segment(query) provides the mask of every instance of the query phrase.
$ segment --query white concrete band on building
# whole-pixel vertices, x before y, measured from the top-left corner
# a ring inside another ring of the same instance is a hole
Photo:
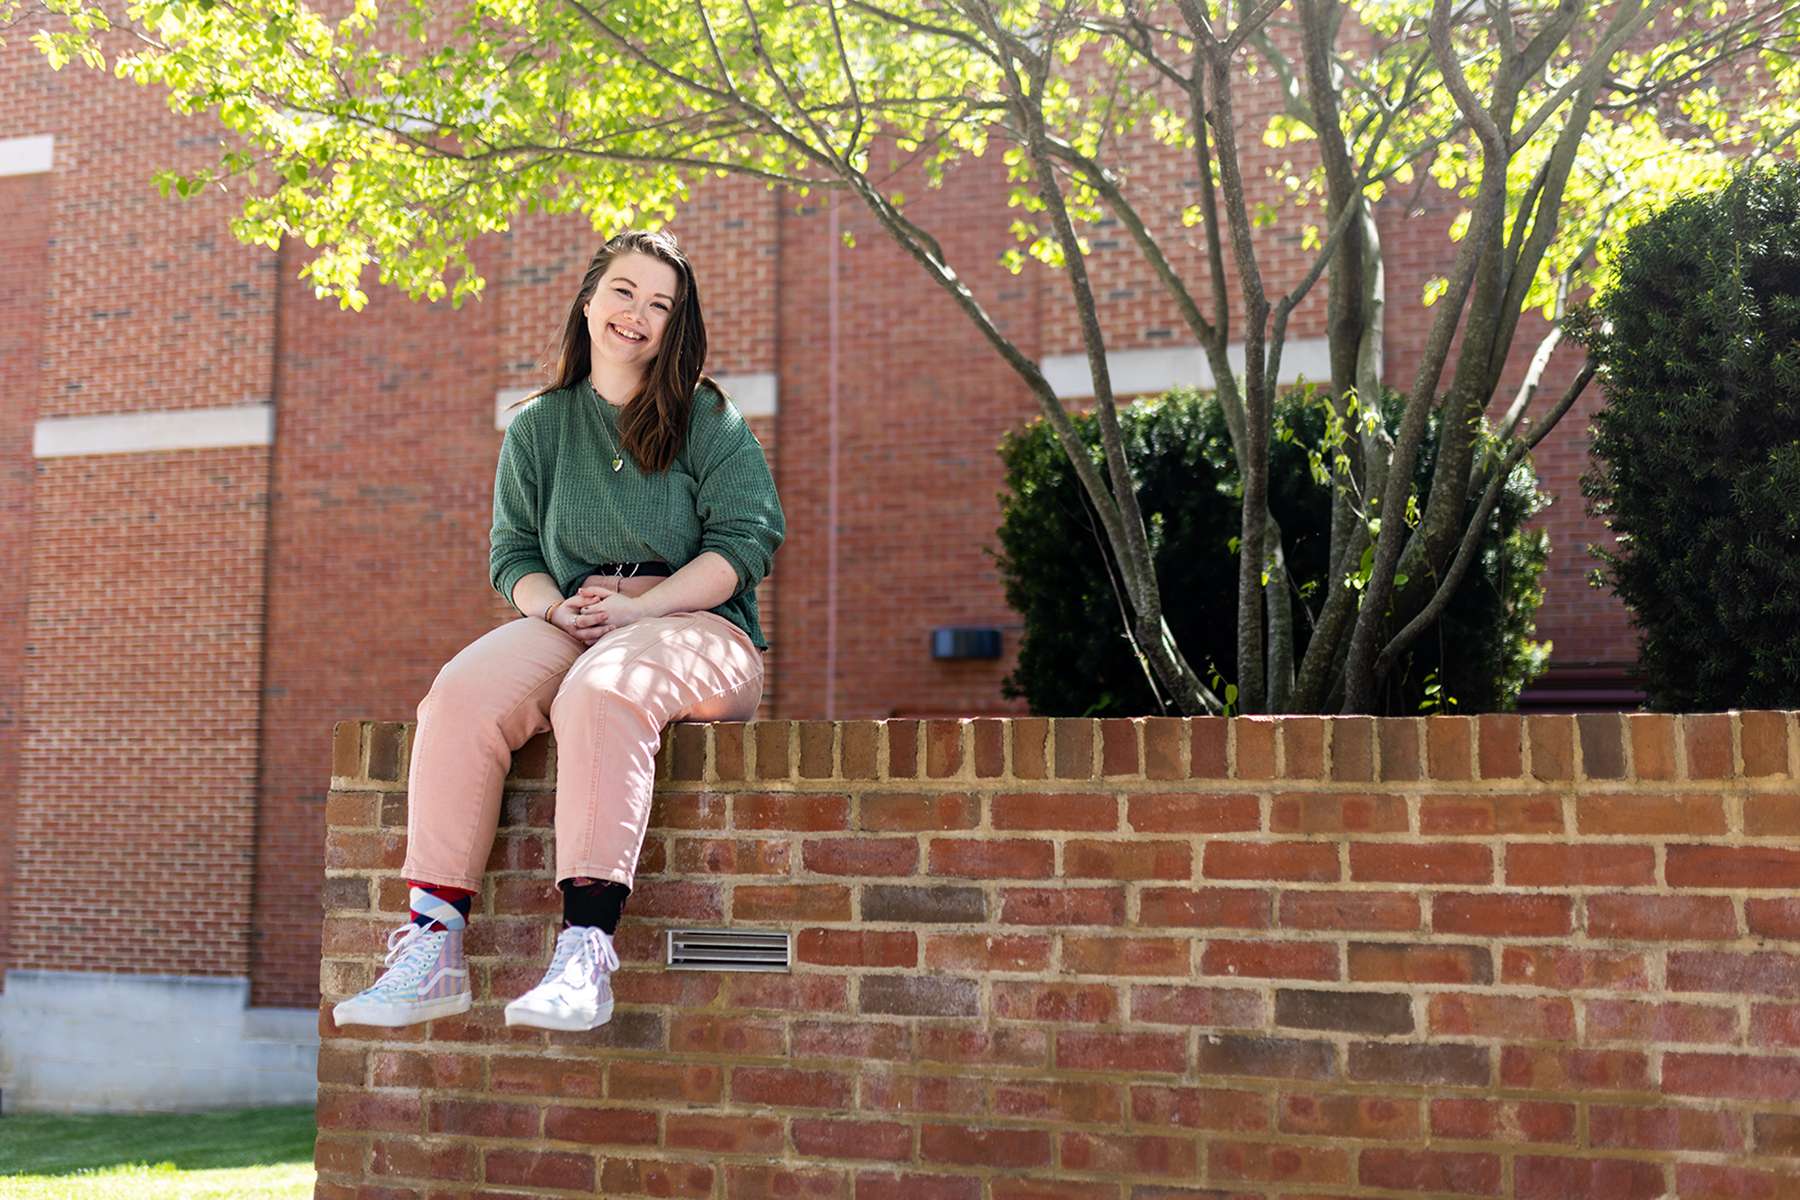
[[[272,405],[259,403],[229,407],[42,419],[34,424],[33,457],[42,458],[273,445],[275,429],[275,411]]]
[[[250,984],[248,979],[160,975],[131,975],[9,969],[0,998],[0,1104],[6,1112],[102,1112],[173,1111],[310,1104],[315,1101],[319,1039],[315,1009],[249,1009]]]
[[[54,163],[54,135],[36,135],[31,136],[0,139],[0,176],[35,174],[50,172]]]
[[[1196,345],[1108,352],[1106,359],[1113,391],[1118,396],[1155,395],[1180,385],[1212,390],[1215,380],[1204,351]],[[1284,344],[1278,382],[1289,385],[1303,379],[1329,384],[1330,378],[1329,343],[1326,339],[1288,339]],[[1050,355],[1041,360],[1040,368],[1060,399],[1091,398],[1095,393],[1086,353]],[[1234,374],[1242,378],[1246,354],[1241,343],[1229,345],[1227,355]]]
[[[715,377],[720,386],[726,391],[739,411],[746,417],[775,416],[778,409],[777,378],[772,372],[755,374],[721,375]]]
[[[729,396],[744,417],[774,416],[778,408],[777,378],[772,372],[714,376],[716,380]],[[496,392],[494,418],[496,430],[505,430],[517,415],[519,403],[536,389],[501,389]]]

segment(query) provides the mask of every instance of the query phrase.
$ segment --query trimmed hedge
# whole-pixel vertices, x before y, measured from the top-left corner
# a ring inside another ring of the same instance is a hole
[[[1607,405],[1595,418],[1592,468],[1582,484],[1593,512],[1605,518],[1619,541],[1616,550],[1602,553],[1610,586],[1631,610],[1641,634],[1639,669],[1653,709],[1677,711],[1800,707],[1800,166],[1790,163],[1776,170],[1743,172],[1719,193],[1679,199],[1629,234],[1611,286],[1596,303],[1586,340],[1602,363]]]

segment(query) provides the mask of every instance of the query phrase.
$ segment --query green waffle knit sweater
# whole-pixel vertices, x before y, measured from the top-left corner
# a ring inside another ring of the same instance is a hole
[[[518,580],[533,572],[548,573],[569,596],[597,564],[663,559],[675,571],[705,551],[715,551],[737,570],[737,594],[713,610],[745,631],[759,648],[768,647],[758,624],[755,588],[771,568],[773,554],[784,539],[784,519],[763,450],[737,409],[704,385],[695,395],[687,440],[668,472],[646,475],[622,448],[617,412],[586,383],[536,397],[521,409],[506,433],[497,466],[489,569],[493,585],[509,602]],[[621,447],[622,469],[613,472],[614,447]]]

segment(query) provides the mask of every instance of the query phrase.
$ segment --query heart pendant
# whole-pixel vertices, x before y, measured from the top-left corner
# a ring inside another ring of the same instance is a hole
[[[611,464],[613,472],[619,472],[622,468],[622,458],[615,458]]]

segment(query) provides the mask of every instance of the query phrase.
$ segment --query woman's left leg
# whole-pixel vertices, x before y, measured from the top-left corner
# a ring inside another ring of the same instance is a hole
[[[663,726],[671,720],[742,720],[754,715],[762,691],[762,657],[742,631],[714,613],[697,613],[640,621],[604,636],[571,667],[550,710],[558,748],[556,814],[556,877],[567,888],[572,880],[584,885],[564,897],[566,923],[542,982],[505,1007],[506,1024],[565,1030],[587,1030],[607,1022],[613,1007],[609,976],[620,965],[610,937],[624,893],[629,890],[649,818],[656,756]]]
[[[705,612],[638,621],[603,637],[570,668],[550,709],[558,750],[556,808],[556,877],[559,881],[579,877],[631,885],[649,817],[657,753],[664,725],[676,720],[746,720],[753,716],[762,694],[762,657],[744,632],[717,614]]]

